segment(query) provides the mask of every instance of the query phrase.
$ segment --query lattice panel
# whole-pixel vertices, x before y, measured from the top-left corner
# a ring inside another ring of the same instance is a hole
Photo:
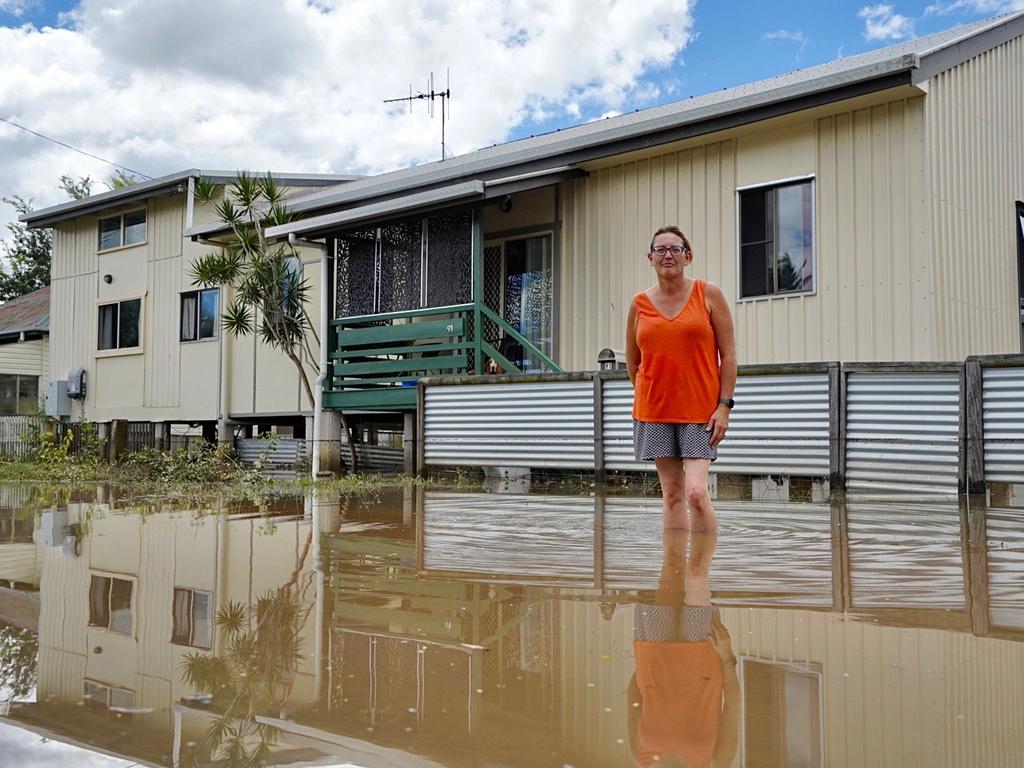
[[[502,278],[503,269],[502,262],[503,247],[499,245],[484,247],[484,304],[500,315],[502,311],[502,295],[503,291]],[[484,337],[495,345],[502,334],[494,322],[488,319],[484,321]]]
[[[420,307],[422,234],[421,220],[390,224],[380,229],[380,280],[377,311],[381,313],[409,310]]]
[[[372,228],[345,234],[336,240],[336,259],[337,287],[335,305],[335,317],[349,317],[374,313],[374,302],[376,239],[376,229]]]
[[[472,219],[469,211],[430,216],[428,220],[428,263],[427,306],[439,307],[472,302]]]

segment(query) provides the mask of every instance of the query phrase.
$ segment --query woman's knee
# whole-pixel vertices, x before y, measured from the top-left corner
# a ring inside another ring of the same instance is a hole
[[[688,485],[685,490],[685,497],[687,505],[693,509],[703,511],[710,506],[710,497],[707,485],[701,485],[695,484],[693,485]]]
[[[670,506],[681,505],[685,503],[687,497],[683,483],[665,483],[662,488],[662,496],[664,503]]]

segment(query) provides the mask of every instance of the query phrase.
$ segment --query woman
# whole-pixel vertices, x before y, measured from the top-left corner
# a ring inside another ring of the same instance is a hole
[[[677,226],[666,226],[655,232],[647,257],[658,279],[656,284],[634,296],[628,315],[626,341],[628,375],[634,387],[634,448],[637,461],[655,460],[663,495],[663,526],[715,531],[717,524],[708,489],[709,464],[717,458],[717,446],[727,432],[736,379],[734,327],[728,303],[717,285],[685,276],[685,270],[693,261],[692,245]]]
[[[634,642],[635,670],[627,690],[627,723],[631,753],[637,765],[646,768],[656,765],[662,768],[717,768],[731,765],[738,747],[739,725],[739,686],[736,660],[728,633],[710,599],[708,575],[717,540],[717,533],[692,534],[689,559],[686,552],[689,532],[677,529],[663,530],[664,557],[658,587],[650,603],[638,602],[634,609]]]

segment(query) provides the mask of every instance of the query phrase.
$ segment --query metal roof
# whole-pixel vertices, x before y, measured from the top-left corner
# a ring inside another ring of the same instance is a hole
[[[364,204],[368,201],[472,179],[485,180],[512,172],[540,170],[548,166],[580,162],[713,131],[865,93],[903,85],[913,85],[1024,33],[1024,11],[972,23],[939,33],[713,93],[483,149],[449,159],[377,175],[290,199],[288,207],[293,214],[321,212]],[[191,229],[188,234],[200,236],[224,229],[218,222]]]
[[[48,333],[50,306],[50,287],[46,286],[37,290],[0,304],[0,341],[17,337],[22,333],[36,335]]]
[[[150,198],[183,192],[190,178],[206,178],[218,184],[228,184],[235,180],[237,172],[191,168],[118,189],[63,203],[20,216],[18,220],[33,228],[49,226],[55,223],[96,213],[111,208]],[[274,178],[284,186],[293,187],[318,187],[328,186],[335,188],[343,183],[365,178],[357,175],[273,173]],[[259,172],[251,175],[262,176],[266,174]]]

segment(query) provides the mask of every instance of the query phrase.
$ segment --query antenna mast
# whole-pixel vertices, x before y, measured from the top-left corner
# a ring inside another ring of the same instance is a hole
[[[451,113],[450,103],[446,112],[446,101],[450,102],[451,97],[450,82],[450,68],[446,73],[446,88],[442,91],[435,90],[434,79],[434,73],[431,72],[426,84],[426,91],[414,93],[410,84],[408,97],[389,99],[383,100],[383,103],[409,102],[410,115],[412,111],[412,102],[419,100],[427,101],[428,116],[434,118],[434,101],[439,99],[441,106],[441,145],[442,161],[446,160],[445,124]]]

